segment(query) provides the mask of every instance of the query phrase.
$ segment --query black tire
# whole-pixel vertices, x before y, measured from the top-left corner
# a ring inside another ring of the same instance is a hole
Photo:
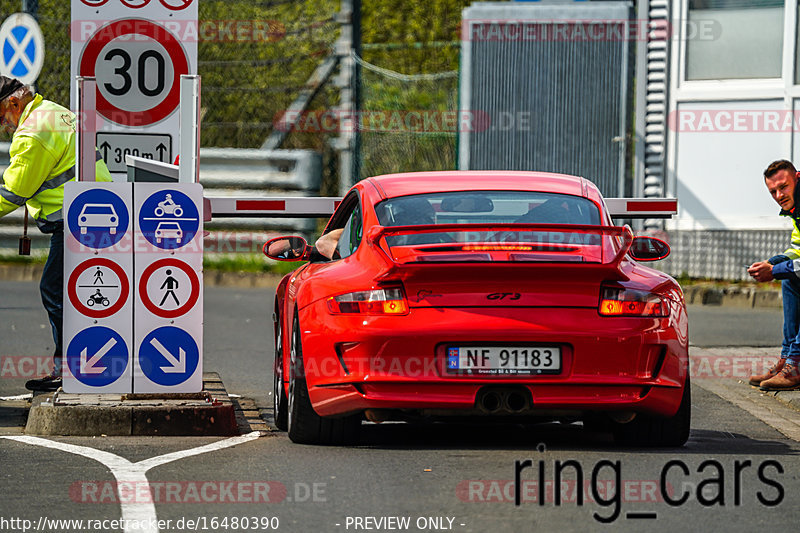
[[[284,362],[283,357],[282,330],[283,329],[279,318],[277,324],[275,357],[275,362],[277,370],[274,369],[273,374],[274,424],[280,430],[285,432],[288,428],[288,401],[283,384],[283,366]]]
[[[302,347],[299,324],[295,314],[293,327],[290,359],[291,368],[288,399],[288,435],[293,442],[303,444],[334,445],[354,444],[357,440],[361,421],[360,415],[353,415],[342,417],[321,417],[314,410],[311,404],[303,371]]]
[[[674,416],[667,418],[643,415],[639,415],[632,421],[626,424],[614,424],[614,439],[617,444],[625,446],[654,447],[679,447],[684,445],[689,437],[691,421],[691,391],[690,380],[687,376],[681,403],[677,412]]]

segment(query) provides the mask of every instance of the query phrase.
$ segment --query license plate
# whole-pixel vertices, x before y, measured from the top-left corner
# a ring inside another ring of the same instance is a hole
[[[494,346],[461,346],[447,348],[447,372],[454,374],[485,375],[521,375],[552,374],[560,372],[561,366],[561,347],[553,346],[521,347]]]

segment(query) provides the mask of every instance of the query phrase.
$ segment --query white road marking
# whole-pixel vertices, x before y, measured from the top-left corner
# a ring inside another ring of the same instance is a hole
[[[0,436],[2,438],[24,443],[58,450],[96,460],[108,468],[114,476],[118,483],[126,482],[133,483],[137,486],[146,486],[150,490],[149,483],[145,474],[149,469],[181,459],[226,448],[257,439],[260,434],[256,431],[245,435],[233,437],[200,447],[171,453],[147,459],[134,463],[112,453],[92,448],[63,443],[37,437],[25,436]],[[135,503],[121,503],[121,518],[126,521],[124,533],[159,533],[158,528],[149,528],[157,519],[155,504],[151,502],[137,502]],[[147,524],[148,528],[139,528],[135,526]]]
[[[28,399],[32,398],[32,393],[27,393],[29,394],[26,394],[15,396],[0,397],[0,401],[15,401]]]

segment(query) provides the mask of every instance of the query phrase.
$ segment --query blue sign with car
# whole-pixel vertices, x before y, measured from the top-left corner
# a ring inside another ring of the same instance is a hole
[[[80,194],[70,203],[67,220],[69,230],[79,243],[90,248],[97,249],[107,248],[116,244],[123,238],[128,229],[129,221],[128,207],[124,201],[115,193],[105,189],[91,189]]]
[[[179,328],[171,326],[165,326],[156,329],[145,336],[139,348],[139,364],[145,376],[158,385],[169,386],[178,385],[189,379],[197,369],[200,358],[198,345],[189,333]]]
[[[145,239],[156,247],[167,250],[180,248],[192,241],[199,228],[199,212],[193,201],[185,194],[179,191],[167,189],[158,191],[146,199],[139,212],[139,227]]]
[[[81,331],[70,340],[65,356],[65,361],[72,375],[83,384],[92,387],[100,387],[108,385],[114,382],[124,374],[129,362],[129,350],[127,344],[120,334],[107,327],[99,326],[94,326]]]

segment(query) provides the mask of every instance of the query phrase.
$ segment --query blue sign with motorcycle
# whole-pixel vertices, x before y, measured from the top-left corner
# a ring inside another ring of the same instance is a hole
[[[163,189],[153,194],[145,200],[139,212],[139,227],[146,240],[156,247],[167,250],[180,248],[192,241],[199,228],[199,212],[193,201],[185,194],[177,190]]]
[[[139,349],[139,364],[145,376],[153,382],[159,385],[170,386],[181,384],[190,378],[197,369],[200,358],[198,345],[189,333],[179,328],[171,326],[165,326],[156,329],[144,337]]]
[[[116,381],[124,374],[129,362],[129,350],[125,341],[119,333],[107,327],[99,326],[94,326],[79,332],[68,344],[65,356],[66,362],[72,375],[83,384],[92,387],[100,387],[108,385]]]
[[[129,220],[128,208],[125,202],[115,193],[105,189],[92,189],[79,194],[70,204],[67,217],[67,223],[70,232],[80,244],[93,249],[101,249],[113,246],[123,238],[128,230]]]

